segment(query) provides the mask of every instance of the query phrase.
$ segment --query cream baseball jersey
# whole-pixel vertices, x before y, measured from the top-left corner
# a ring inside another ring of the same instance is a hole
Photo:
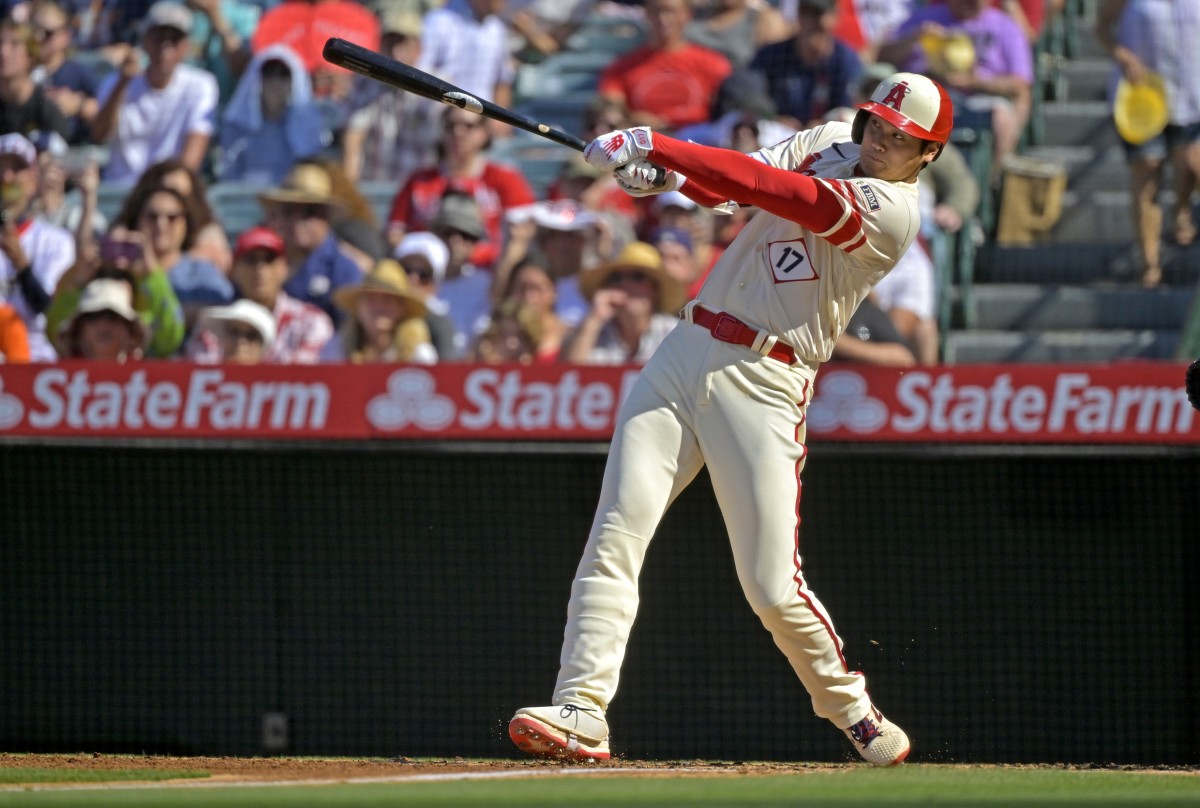
[[[818,233],[779,216],[756,214],[714,267],[696,299],[711,310],[727,312],[778,337],[796,350],[798,356],[813,364],[827,361],[851,316],[873,287],[895,264],[919,232],[918,183],[892,182],[857,175],[860,147],[851,141],[851,125],[838,122],[803,131],[787,140],[751,155],[767,165],[812,176],[835,193],[821,195],[822,203],[841,207],[835,225]]]

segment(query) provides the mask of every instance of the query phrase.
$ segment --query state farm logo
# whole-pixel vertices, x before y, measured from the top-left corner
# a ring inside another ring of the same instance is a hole
[[[450,433],[460,429],[473,434],[510,433],[611,433],[618,406],[637,377],[637,370],[622,374],[619,380],[603,379],[585,381],[577,369],[543,379],[527,378],[522,370],[481,367],[468,371],[461,381],[419,368],[405,368],[392,373],[386,384],[387,391],[369,400],[365,406],[365,418],[376,429],[387,432],[415,431]]]
[[[453,423],[457,413],[454,401],[436,393],[436,383],[432,375],[422,370],[406,369],[392,373],[387,382],[387,393],[374,398],[367,404],[366,417],[373,426],[384,431],[394,431],[413,425],[427,431],[439,431]]]
[[[818,394],[808,409],[806,419],[808,426],[815,432],[833,432],[841,427],[860,434],[877,432],[885,426],[888,420],[889,412],[885,402],[867,395],[867,382],[857,373],[845,371],[836,371],[820,378]]]
[[[0,430],[10,429],[20,423],[24,414],[24,407],[20,399],[3,391],[3,380],[0,378]]]

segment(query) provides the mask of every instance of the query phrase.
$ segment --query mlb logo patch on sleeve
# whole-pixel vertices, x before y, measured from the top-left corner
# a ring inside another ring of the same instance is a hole
[[[856,184],[862,193],[867,204],[871,211],[879,211],[881,207],[873,190],[868,184],[860,182]]]

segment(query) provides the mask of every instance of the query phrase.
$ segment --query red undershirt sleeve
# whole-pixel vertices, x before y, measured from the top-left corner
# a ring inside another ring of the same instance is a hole
[[[728,200],[754,205],[807,228],[815,233],[828,232],[844,215],[846,199],[834,191],[827,182],[769,166],[747,155],[728,149],[705,146],[653,133],[654,149],[647,158],[652,162],[685,175],[688,179],[681,190],[687,196],[700,204],[710,207]],[[699,198],[706,195],[720,198],[715,202]]]

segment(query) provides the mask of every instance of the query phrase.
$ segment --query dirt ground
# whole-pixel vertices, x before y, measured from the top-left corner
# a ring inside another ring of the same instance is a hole
[[[22,754],[0,753],[0,769],[74,769],[94,771],[139,770],[180,770],[209,772],[212,780],[228,782],[251,782],[387,778],[421,774],[502,771],[562,767],[600,770],[605,768],[642,769],[651,777],[657,772],[676,775],[681,771],[707,776],[793,773],[839,767],[831,764],[773,763],[725,763],[706,761],[651,762],[616,759],[602,763],[570,764],[539,760],[470,760],[462,758],[437,760],[371,759],[188,757],[87,754]]]
[[[211,776],[198,781],[192,778],[176,781],[182,784],[204,782],[339,781],[359,779],[398,778],[427,774],[483,773],[525,770],[542,774],[555,768],[597,771],[607,769],[642,770],[646,776],[744,776],[809,773],[834,770],[865,764],[794,763],[788,762],[646,761],[615,759],[600,763],[577,764],[533,759],[525,760],[414,759],[322,758],[273,757],[253,758],[217,757],[183,757],[95,754],[26,754],[0,753],[0,769],[76,769],[93,771],[154,770],[205,771]],[[1109,769],[1200,777],[1200,767],[1090,766],[1073,766],[1061,764],[1030,764],[997,767],[1008,768]],[[968,768],[977,768],[966,764],[943,764]]]

